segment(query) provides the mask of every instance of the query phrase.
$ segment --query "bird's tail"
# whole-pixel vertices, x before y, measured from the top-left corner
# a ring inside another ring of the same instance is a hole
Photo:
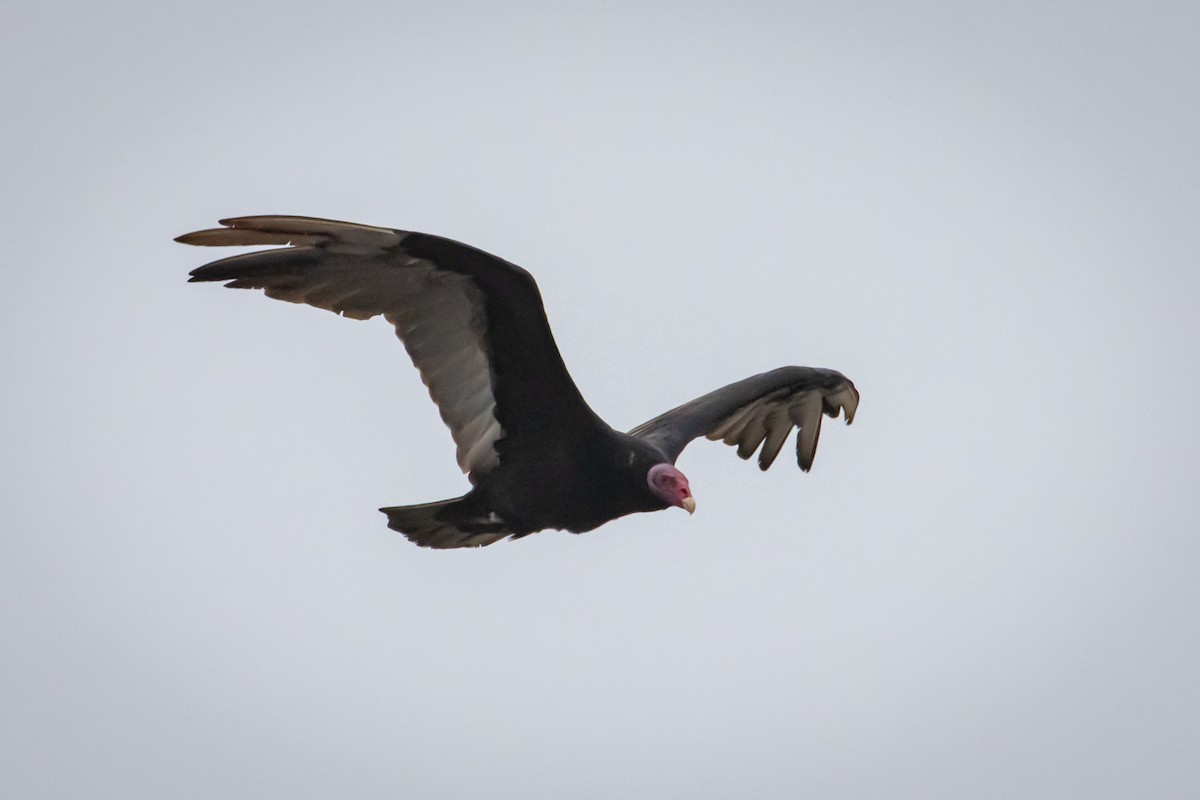
[[[499,541],[512,533],[503,521],[493,513],[482,511],[471,493],[459,498],[427,504],[397,507],[387,507],[379,509],[388,516],[388,528],[403,533],[410,541],[424,547],[443,549],[470,547],[480,547]]]

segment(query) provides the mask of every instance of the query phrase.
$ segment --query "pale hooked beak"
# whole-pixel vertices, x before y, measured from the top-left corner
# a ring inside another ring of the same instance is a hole
[[[689,496],[682,500],[682,504],[681,507],[685,509],[690,515],[694,513],[696,508],[696,503],[693,497]]]

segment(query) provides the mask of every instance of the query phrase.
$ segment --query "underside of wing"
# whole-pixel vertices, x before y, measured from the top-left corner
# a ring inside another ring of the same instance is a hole
[[[222,227],[179,236],[178,242],[203,246],[281,245],[274,249],[234,256],[202,266],[191,273],[193,281],[223,281],[231,288],[262,289],[268,297],[315,306],[358,320],[383,315],[393,327],[416,365],[456,443],[458,464],[473,480],[496,467],[499,459],[496,443],[502,438],[520,440],[521,427],[538,418],[538,403],[558,410],[560,424],[571,424],[564,410],[587,409],[567,374],[546,322],[537,286],[524,270],[466,245],[423,234],[306,217],[262,216],[221,220]]]
[[[851,381],[835,370],[801,367],[783,367],[724,387],[674,409],[633,429],[630,433],[654,444],[673,461],[690,441],[701,436],[735,446],[740,457],[747,460],[758,450],[758,466],[764,471],[773,463],[794,427],[799,429],[796,440],[797,461],[802,470],[808,471],[813,463],[820,433],[822,415],[836,417],[843,411],[848,425],[852,422],[859,402],[859,394]]]

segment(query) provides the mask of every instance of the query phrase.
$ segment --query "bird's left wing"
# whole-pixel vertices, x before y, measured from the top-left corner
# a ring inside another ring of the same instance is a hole
[[[597,422],[566,370],[545,317],[540,293],[532,277],[522,268],[467,245],[431,235],[308,217],[262,216],[221,220],[223,227],[186,234],[176,241],[200,246],[285,246],[229,257],[193,270],[192,281],[222,281],[232,288],[263,289],[268,297],[319,307],[359,320],[382,315],[392,324],[418,369],[454,438],[460,467],[474,479],[494,469],[501,460],[539,449],[546,440],[569,440],[573,432],[592,430]]]
[[[827,369],[790,366],[754,376],[713,391],[638,426],[629,432],[656,446],[673,462],[692,439],[702,436],[736,446],[739,457],[747,459],[762,445],[758,460],[761,469],[765,470],[772,464],[794,426],[798,427],[797,458],[800,468],[806,472],[811,468],[819,437],[822,413],[834,418],[843,410],[847,424],[852,423],[860,396],[853,383],[839,372]]]

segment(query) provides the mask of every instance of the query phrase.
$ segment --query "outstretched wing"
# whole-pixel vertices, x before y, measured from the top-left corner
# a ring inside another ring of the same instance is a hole
[[[799,467],[806,472],[811,468],[819,437],[822,413],[834,418],[843,409],[847,425],[852,423],[860,395],[851,381],[835,370],[791,366],[754,376],[716,390],[665,413],[633,429],[630,433],[658,447],[673,463],[688,443],[700,436],[737,446],[738,455],[746,460],[762,445],[758,460],[761,469],[765,470],[772,464],[794,426],[799,428],[796,445]]]
[[[191,273],[191,281],[224,281],[231,288],[262,289],[268,297],[324,308],[357,320],[382,315],[392,324],[419,371],[455,441],[459,466],[474,480],[494,468],[504,456],[593,424],[596,419],[568,374],[550,330],[536,283],[525,270],[467,245],[430,235],[306,217],[260,216],[220,220],[223,227],[181,235],[176,241],[201,246],[281,245],[285,247],[234,256],[202,266]]]

